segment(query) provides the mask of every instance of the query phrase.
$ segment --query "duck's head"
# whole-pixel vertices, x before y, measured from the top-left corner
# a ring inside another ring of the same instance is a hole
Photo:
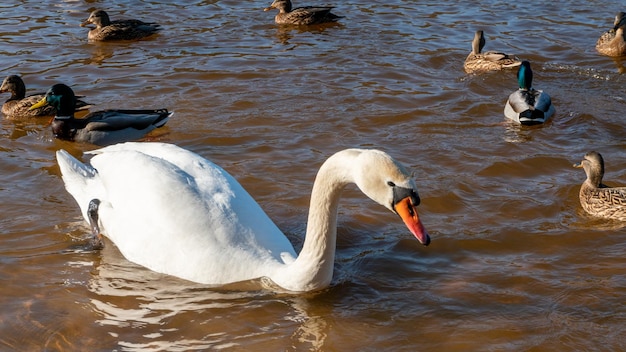
[[[578,164],[574,164],[574,167],[580,168],[584,169],[588,179],[595,187],[599,187],[602,181],[604,174],[604,162],[603,158],[600,153],[595,151],[591,151],[584,156],[582,161]]]
[[[484,46],[485,46],[485,42],[484,33],[482,30],[479,30],[475,32],[475,34],[474,38],[472,42],[472,53],[476,55],[481,53]]]
[[[623,24],[626,25],[626,13],[624,12],[619,12],[615,17],[614,23],[614,27],[613,29],[615,30]]]
[[[75,109],[76,99],[74,92],[71,88],[64,84],[55,84],[47,91],[45,96],[38,102],[30,107],[30,111],[45,105],[52,105],[57,111],[57,116],[68,117],[73,117]]]
[[[12,98],[16,98],[21,99],[25,97],[26,91],[25,85],[23,81],[19,76],[15,75],[11,75],[6,77],[2,83],[0,87],[0,93],[8,92],[12,92]]]
[[[418,215],[417,207],[420,203],[420,199],[415,182],[403,166],[386,153],[376,150],[369,150],[359,155],[358,167],[355,171],[354,178],[355,182],[362,192],[372,199],[400,216],[411,233],[424,245],[430,244],[430,238]]]
[[[625,36],[626,28],[626,19],[622,22],[623,23],[615,28],[615,33],[616,37],[620,37],[621,36],[626,42],[626,34]]]
[[[530,66],[530,62],[525,60],[521,64],[517,73],[518,83],[520,89],[529,90],[532,88],[532,84],[533,74]]]
[[[90,24],[91,24],[95,25],[98,29],[100,27],[109,25],[111,23],[110,19],[108,15],[105,11],[101,10],[94,10],[90,15],[85,21],[81,23],[80,27],[84,27]]]
[[[264,7],[264,11],[269,11],[273,9],[277,9],[281,13],[287,13],[292,11],[292,5],[290,0],[274,0],[270,6],[265,8]]]

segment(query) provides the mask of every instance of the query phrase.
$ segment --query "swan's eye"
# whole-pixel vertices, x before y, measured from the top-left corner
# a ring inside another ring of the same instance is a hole
[[[394,182],[390,181],[387,182],[388,186],[393,187],[395,187],[396,186]]]

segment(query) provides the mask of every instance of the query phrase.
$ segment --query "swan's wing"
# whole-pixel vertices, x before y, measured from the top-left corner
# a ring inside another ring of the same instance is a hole
[[[282,263],[281,255],[287,254],[295,256],[293,248],[287,239],[240,184],[220,167],[193,153],[174,146],[157,143],[125,143],[96,151],[91,163],[97,170],[106,193],[106,198],[100,207],[100,218],[104,232],[128,259],[156,271],[203,283],[218,284],[255,278],[268,273],[272,266]]]

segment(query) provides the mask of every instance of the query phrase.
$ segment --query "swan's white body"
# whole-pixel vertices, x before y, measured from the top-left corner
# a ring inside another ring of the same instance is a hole
[[[236,180],[221,168],[196,154],[173,145],[160,143],[123,143],[103,148],[89,153],[96,154],[91,161],[93,167],[83,164],[63,150],[57,151],[57,158],[67,190],[76,199],[86,220],[88,204],[93,199],[101,200],[98,211],[100,231],[114,242],[127,259],[155,271],[206,284],[218,285],[266,277],[282,288],[292,291],[309,291],[328,287],[332,278],[334,260],[337,210],[340,192],[348,182],[356,182],[365,193],[401,216],[409,228],[422,243],[428,244],[428,236],[415,212],[413,222],[404,213],[413,213],[409,210],[396,209],[389,182],[393,182],[396,189],[417,191],[414,183],[403,168],[383,152],[351,149],[336,153],[321,167],[313,189],[306,239],[300,255],[296,256],[293,246],[253,199]]]

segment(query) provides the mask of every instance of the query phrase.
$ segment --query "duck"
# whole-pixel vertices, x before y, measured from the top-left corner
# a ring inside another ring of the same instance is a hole
[[[595,47],[600,54],[613,57],[624,56],[626,55],[626,39],[624,32],[626,29],[626,12],[619,12],[615,17],[613,28],[603,34],[598,40]]]
[[[266,288],[282,292],[311,292],[326,288],[331,285],[336,247],[338,208],[342,190],[352,182],[368,197],[398,215],[415,238],[425,246],[431,241],[417,211],[420,201],[415,182],[405,167],[385,152],[373,149],[347,149],[336,152],[321,165],[313,185],[304,242],[299,256],[288,239],[236,179],[219,166],[197,154],[173,144],[157,142],[126,142],[86,152],[92,156],[88,164],[83,163],[63,149],[56,151],[56,157],[66,190],[76,201],[91,230],[89,244],[95,250],[104,247],[105,237],[115,244],[125,258],[150,270],[207,285],[218,286],[258,279]]]
[[[264,8],[264,11],[269,11],[276,8],[279,12],[275,17],[275,24],[308,25],[335,22],[343,17],[331,13],[331,10],[335,7],[325,7],[309,6],[292,9],[292,4],[290,0],[274,0],[269,7]]]
[[[516,56],[494,51],[488,51],[483,54],[482,50],[485,45],[484,31],[478,29],[475,34],[472,44],[472,50],[465,59],[464,66],[465,73],[478,73],[490,71],[496,71],[508,68],[518,67],[522,62]]]
[[[54,136],[59,139],[71,141],[89,143],[97,145],[106,145],[139,139],[155,129],[164,126],[173,114],[166,109],[122,110],[112,109],[92,112],[79,119],[74,117],[76,100],[73,90],[67,85],[60,83],[52,86],[40,101],[30,107],[36,109],[46,105],[52,105],[57,111],[51,125]]]
[[[626,187],[610,187],[602,183],[604,175],[604,161],[602,155],[594,150],[585,154],[582,161],[578,164],[574,164],[574,167],[583,168],[586,174],[586,179],[580,187],[579,197],[582,208],[590,215],[597,217],[622,221],[626,221]]]
[[[532,86],[533,73],[529,61],[523,60],[520,66],[517,74],[519,89],[510,94],[504,108],[504,113],[506,117],[523,125],[537,125],[545,122],[554,114],[555,110],[549,95],[541,90],[535,90]]]
[[[44,93],[36,93],[26,96],[26,87],[22,78],[17,75],[9,75],[4,79],[0,88],[0,93],[11,93],[11,97],[2,105],[1,112],[6,118],[13,119],[40,117],[50,117],[55,115],[56,109],[52,106],[44,106],[31,110],[30,107],[44,97]],[[76,111],[85,110],[92,106],[82,100],[76,99],[75,107]]]
[[[128,40],[134,40],[144,38],[153,35],[162,29],[159,24],[133,19],[117,20],[111,21],[109,15],[103,10],[94,10],[90,15],[80,26],[85,27],[91,24],[96,26],[90,29],[88,35],[88,41],[105,41]]]

